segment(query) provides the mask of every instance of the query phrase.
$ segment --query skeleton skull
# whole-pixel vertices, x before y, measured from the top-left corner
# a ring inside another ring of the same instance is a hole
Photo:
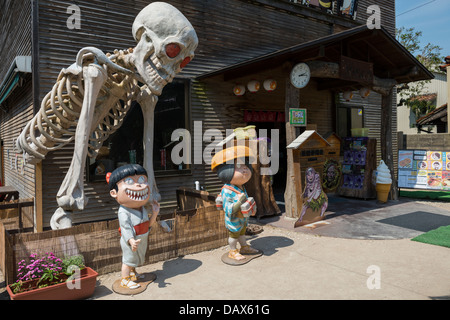
[[[172,82],[173,78],[193,59],[195,50],[198,44],[198,38],[193,27],[187,19],[181,12],[171,5],[163,2],[154,2],[143,9],[137,16],[133,25],[133,34],[135,39],[138,43],[133,53],[134,64],[141,78],[147,85],[154,94],[159,95],[166,84]]]

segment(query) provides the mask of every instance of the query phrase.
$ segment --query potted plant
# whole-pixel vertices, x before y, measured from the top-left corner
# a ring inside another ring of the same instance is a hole
[[[98,273],[84,265],[84,261],[81,255],[65,257],[64,259],[60,259],[52,253],[47,253],[43,256],[38,258],[36,254],[31,254],[29,264],[23,260],[18,263],[18,269],[17,282],[6,287],[11,299],[12,300],[70,300],[83,299],[87,298],[93,294],[95,287]]]

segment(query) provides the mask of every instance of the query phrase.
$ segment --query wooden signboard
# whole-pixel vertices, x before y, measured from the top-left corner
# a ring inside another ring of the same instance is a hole
[[[326,159],[325,154],[330,145],[323,137],[314,130],[307,130],[293,141],[286,149],[293,151],[293,169],[294,188],[293,192],[295,193],[298,215],[301,211],[303,206],[302,192],[303,194],[303,188],[302,184],[304,183],[306,177],[305,172],[308,168],[312,168],[322,176],[323,168]]]
[[[324,137],[330,145],[325,151],[325,155],[328,161],[329,160],[334,160],[339,162],[340,161],[340,157],[341,139],[336,133],[329,133],[324,136]]]

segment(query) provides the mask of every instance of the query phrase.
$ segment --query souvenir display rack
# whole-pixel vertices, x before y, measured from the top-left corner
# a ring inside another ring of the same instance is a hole
[[[340,188],[338,190],[338,195],[357,198],[368,199],[375,198],[376,196],[375,184],[373,179],[376,168],[376,140],[365,137],[348,137],[343,139],[343,149],[344,157],[342,165],[342,173],[343,175]]]

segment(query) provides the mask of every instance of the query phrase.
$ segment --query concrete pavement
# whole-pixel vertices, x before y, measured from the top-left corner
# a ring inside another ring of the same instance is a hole
[[[121,276],[119,272],[99,276],[96,290],[90,300],[244,300],[270,304],[270,300],[308,300],[312,299],[363,300],[411,300],[450,299],[450,249],[411,241],[412,237],[448,222],[450,215],[449,204],[404,199],[386,204],[378,204],[375,200],[363,201],[331,197],[326,224],[313,229],[305,227],[293,229],[294,220],[279,216],[252,221],[263,226],[264,232],[248,238],[253,247],[263,250],[264,255],[243,266],[230,266],[223,263],[221,257],[229,248],[224,247],[153,264],[138,268],[139,272],[151,272],[157,275],[156,281],[148,286],[144,293],[132,296],[119,295],[112,291],[112,283]],[[3,299],[8,299],[7,295],[2,294]]]
[[[281,217],[259,220],[260,224],[264,225],[264,232],[248,238],[252,246],[264,251],[264,255],[240,267],[225,265],[220,259],[227,247],[191,255],[143,267],[137,270],[156,273],[157,278],[143,294],[132,296],[122,296],[111,291],[112,284],[121,274],[113,273],[99,277],[99,284],[92,299],[97,300],[240,300],[255,300],[354,299],[371,300],[376,299],[399,300],[450,299],[450,248],[414,242],[409,239],[435,224],[420,219],[438,219],[438,223],[445,223],[450,216],[450,211],[425,203],[405,199],[385,205],[378,204],[374,201],[357,201],[360,206],[349,205],[359,213],[335,214],[332,210],[342,210],[349,202],[335,202],[336,206],[330,204],[330,218],[326,220],[329,224],[312,229],[292,227],[294,221]]]

